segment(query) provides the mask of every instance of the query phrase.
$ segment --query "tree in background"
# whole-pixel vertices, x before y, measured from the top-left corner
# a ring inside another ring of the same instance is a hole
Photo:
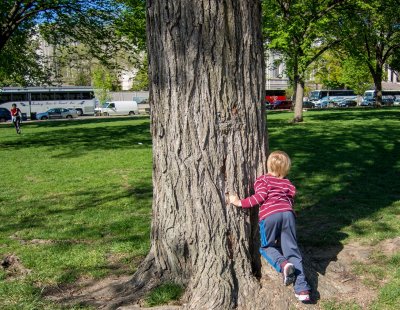
[[[342,61],[342,73],[340,78],[341,82],[349,88],[354,90],[356,94],[361,95],[367,90],[370,89],[373,84],[373,80],[369,72],[368,67],[365,63],[356,58],[348,57]]]
[[[20,28],[31,28],[37,24],[40,24],[48,30],[47,35],[53,38],[57,37],[58,40],[63,40],[69,38],[73,38],[77,41],[91,43],[94,49],[101,48],[98,39],[105,40],[110,33],[112,22],[119,14],[120,9],[112,0],[96,0],[92,1],[82,0],[26,0],[22,1],[8,0],[4,0],[0,5],[1,12],[0,35],[0,49],[1,51],[8,41],[15,33]]]
[[[264,31],[268,48],[279,51],[283,55],[287,69],[287,73],[292,84],[295,89],[295,105],[294,122],[302,122],[302,107],[304,92],[305,79],[307,70],[311,64],[315,61],[326,51],[338,43],[337,39],[333,35],[330,30],[330,23],[337,18],[337,9],[347,0],[325,0],[321,1],[309,0],[304,1],[274,0],[263,0],[264,14]]]
[[[143,90],[145,91],[149,90],[148,66],[148,59],[147,55],[145,55],[142,62],[139,67],[139,69],[133,79],[132,91],[139,91]]]
[[[146,50],[146,9],[145,11],[146,4],[146,0],[116,0],[116,2],[122,4],[122,9],[120,17],[115,21],[115,26],[117,34],[122,38],[128,41],[134,47],[136,52],[140,52]]]
[[[84,44],[88,57],[95,58],[104,66],[115,68],[115,55],[122,51],[126,51],[131,59],[135,60],[135,52],[144,49],[145,25],[144,7],[145,1],[133,0],[63,0],[19,1],[5,0],[0,3],[0,58],[4,59],[13,56],[17,68],[26,68],[30,66],[42,69],[41,77],[46,75],[48,67],[42,65],[42,60],[35,65],[34,61],[26,62],[26,58],[21,57],[15,49],[13,37],[19,35],[22,31],[36,37],[40,36],[53,46],[66,48],[78,44]],[[7,79],[3,79],[3,85],[18,84],[25,85],[34,82],[41,85],[44,80],[37,78],[38,74],[29,77],[33,70],[25,70],[25,78],[21,83],[21,78],[16,80],[12,67],[3,65],[0,70]],[[85,74],[81,69],[77,76],[77,81],[87,82],[87,78],[90,74]],[[48,75],[47,83],[58,83],[58,71],[52,77]],[[56,55],[51,59],[58,66],[57,60],[61,65],[64,59],[55,59]],[[10,55],[14,50],[16,55]],[[56,70],[61,70],[59,66]]]
[[[315,63],[310,66],[310,72],[313,72],[311,83],[320,84],[322,88],[331,89],[338,89],[343,88],[352,89],[359,95],[365,93],[363,92],[372,86],[373,82],[366,64],[361,62],[357,59],[339,49],[326,51]]]
[[[373,80],[377,94],[377,104],[379,107],[382,103],[382,82],[385,64],[389,64],[391,60],[396,59],[400,45],[400,8],[399,1],[395,0],[380,1],[374,0],[364,1],[354,0],[347,10],[343,11],[343,18],[339,19],[336,25],[342,44],[348,53],[360,63],[364,63],[368,68]]]
[[[111,100],[110,91],[115,91],[120,89],[118,81],[118,77],[105,67],[98,64],[93,71],[92,82],[93,80],[93,86],[95,90],[95,95],[102,105],[104,102]]]
[[[29,29],[20,29],[15,32],[14,36],[10,39],[8,44],[0,51],[0,86],[28,86],[33,85],[38,82],[43,84],[51,78],[51,71],[48,66],[48,59],[42,55],[37,53],[37,49],[39,48],[39,42]]]

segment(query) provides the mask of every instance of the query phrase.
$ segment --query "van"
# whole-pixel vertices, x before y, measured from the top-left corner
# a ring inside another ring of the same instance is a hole
[[[102,115],[106,116],[113,115],[132,115],[139,114],[138,106],[136,101],[110,101],[112,102],[107,102],[100,107],[96,108],[95,110],[95,114],[98,115]]]

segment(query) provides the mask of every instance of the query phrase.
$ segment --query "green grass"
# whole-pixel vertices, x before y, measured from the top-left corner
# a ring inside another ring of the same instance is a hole
[[[19,279],[9,277],[0,271],[0,309],[55,309],[60,307],[40,297],[44,287],[72,283],[79,279],[98,278],[117,273],[133,273],[149,249],[152,191],[152,157],[149,118],[133,118],[118,118],[71,121],[24,123],[22,136],[17,136],[10,124],[0,124],[0,158],[3,169],[0,181],[0,258],[11,252],[21,258],[22,265],[31,271],[28,275]],[[293,166],[290,177],[298,190],[296,205],[299,239],[302,244],[321,246],[337,246],[339,252],[345,242],[356,240],[371,244],[400,235],[400,109],[315,111],[305,112],[305,121],[301,124],[291,124],[292,113],[273,112],[268,114],[270,150],[283,149],[292,157]],[[384,277],[375,308],[395,309],[399,301],[399,276],[400,262],[395,256],[375,260],[374,269],[367,270],[371,278]],[[327,301],[326,309],[339,309],[342,305]],[[174,290],[162,287],[161,291],[168,292]]]
[[[171,301],[178,300],[181,296],[183,292],[183,288],[180,286],[176,284],[172,283],[166,283],[151,291],[149,295],[145,298],[145,302],[147,307],[151,307],[159,305],[165,304]]]
[[[39,296],[41,288],[62,283],[71,283],[81,278],[96,278],[119,272],[133,273],[139,260],[145,256],[149,248],[152,190],[151,183],[152,157],[148,118],[121,119],[62,122],[46,122],[23,124],[23,135],[17,136],[10,125],[0,125],[0,156],[4,173],[0,181],[0,258],[8,253],[15,253],[31,272],[24,280],[0,281],[0,309],[13,309],[45,308]],[[49,309],[54,309],[54,305],[48,305]]]

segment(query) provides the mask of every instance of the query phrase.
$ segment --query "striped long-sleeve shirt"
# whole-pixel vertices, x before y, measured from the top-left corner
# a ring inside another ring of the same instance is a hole
[[[260,206],[259,213],[259,221],[261,221],[272,214],[280,212],[290,211],[294,212],[292,208],[296,191],[295,186],[287,179],[278,178],[268,174],[258,177],[254,185],[255,194],[240,201],[243,208],[250,208],[258,205]]]

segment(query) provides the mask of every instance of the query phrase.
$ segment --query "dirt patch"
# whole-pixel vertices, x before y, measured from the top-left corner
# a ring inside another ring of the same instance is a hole
[[[400,252],[400,237],[397,237],[397,238],[385,240],[380,245],[380,249],[383,254],[387,256],[392,256],[397,253]]]
[[[29,274],[30,274],[31,270],[24,267],[19,257],[13,254],[8,254],[2,259],[0,263],[1,269],[3,269],[6,275],[6,279],[10,280],[15,279],[19,279],[24,277]]]
[[[391,256],[400,250],[400,237],[384,241],[377,245],[366,245],[356,242],[345,245],[340,245],[321,248],[307,247],[302,248],[304,256],[304,266],[308,280],[313,288],[312,296],[315,301],[314,305],[303,305],[295,299],[292,287],[283,287],[281,275],[263,260],[261,286],[258,296],[262,296],[262,309],[321,309],[321,301],[336,300],[340,302],[351,302],[357,304],[363,309],[367,309],[377,295],[377,291],[370,287],[366,287],[362,282],[363,276],[353,273],[354,264],[358,263],[367,264],[373,264],[371,257],[377,250],[386,255]],[[129,281],[133,276],[115,276],[104,279],[79,281],[74,285],[61,288],[59,287],[45,290],[45,297],[63,304],[84,304],[91,305],[99,309],[108,309],[112,300],[119,297],[121,291],[128,285],[132,285]],[[128,305],[110,308],[122,310],[129,310],[142,309],[139,304]],[[185,307],[175,305],[169,305],[150,309],[175,310]],[[119,265],[120,257],[110,256],[107,260],[113,265]]]
[[[93,243],[93,241],[87,240],[62,240],[42,239],[33,239],[27,240],[20,238],[17,234],[13,234],[15,235],[10,236],[10,239],[18,241],[20,244],[27,245],[42,245],[59,243],[70,244],[89,244]]]

